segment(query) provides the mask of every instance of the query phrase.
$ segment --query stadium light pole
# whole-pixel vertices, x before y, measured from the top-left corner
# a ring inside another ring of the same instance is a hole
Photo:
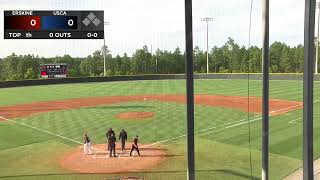
[[[155,60],[155,71],[157,75],[157,55],[155,51],[155,57],[156,55]],[[153,56],[154,58],[153,53],[154,55],[153,51],[153,47],[151,43],[151,52],[152,60],[153,62]]]
[[[318,14],[318,19],[317,30],[317,34],[316,49],[316,53],[315,68],[315,74],[318,74],[318,66],[319,50],[319,32],[320,16],[320,2],[317,2]]]
[[[313,74],[314,69],[313,65],[314,61],[314,48],[315,42],[314,44],[315,34],[315,20],[316,0],[305,0],[305,6],[304,29],[304,62],[303,85],[303,180],[314,180],[313,157],[313,84],[314,72]]]
[[[156,68],[156,74],[158,74],[158,57],[156,53],[156,60],[155,58]]]
[[[151,62],[153,62],[153,51],[152,42],[150,46],[151,47],[150,52],[151,50]]]
[[[214,20],[212,19],[214,18],[207,17],[206,18],[202,18],[202,21],[206,22],[206,28],[207,28],[206,32],[207,30],[206,35],[206,42],[207,54],[206,52],[207,58],[207,74],[209,74],[209,45],[208,40],[209,34],[208,29],[209,31],[209,22]]]
[[[103,50],[104,64],[104,76],[106,76],[106,50],[105,39],[106,35],[104,33],[104,43]],[[104,26],[106,26],[110,24],[110,22],[104,22]]]

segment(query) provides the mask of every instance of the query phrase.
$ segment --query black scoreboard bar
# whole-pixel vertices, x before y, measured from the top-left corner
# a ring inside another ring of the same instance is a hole
[[[4,38],[7,39],[104,39],[104,11],[66,11],[62,10],[52,11],[43,11],[21,10],[15,10],[11,11],[4,11]]]

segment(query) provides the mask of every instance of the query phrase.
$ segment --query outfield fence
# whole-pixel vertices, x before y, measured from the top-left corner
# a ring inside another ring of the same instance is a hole
[[[24,80],[18,81],[4,81],[0,82],[0,88],[20,87],[25,86],[34,86],[41,85],[60,84],[78,83],[101,82],[105,82],[126,81],[149,80],[171,80],[185,79],[185,74],[178,74],[162,75],[158,74],[156,75],[145,75],[123,76],[119,76],[97,77],[86,77],[72,78],[50,79]],[[233,79],[242,79],[259,80],[263,79],[261,74],[246,74],[195,74],[193,79],[222,79],[226,80]],[[303,81],[303,74],[270,74],[270,80],[294,80]],[[315,75],[314,80],[316,81],[320,81],[320,75]]]

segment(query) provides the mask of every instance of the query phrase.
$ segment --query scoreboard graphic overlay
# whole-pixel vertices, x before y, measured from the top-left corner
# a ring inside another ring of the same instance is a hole
[[[39,11],[17,10],[11,11],[4,11],[4,38],[7,39],[104,39],[104,11]]]

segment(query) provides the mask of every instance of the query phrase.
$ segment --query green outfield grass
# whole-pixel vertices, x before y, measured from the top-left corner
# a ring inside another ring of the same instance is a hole
[[[82,135],[84,131],[88,131],[94,143],[104,143],[105,128],[113,127],[117,134],[123,127],[128,131],[130,139],[138,133],[142,143],[152,143],[163,141],[162,145],[167,147],[169,153],[174,155],[158,166],[148,171],[134,174],[150,179],[186,179],[186,142],[184,136],[186,132],[186,106],[182,104],[146,100],[148,101],[131,102],[51,112],[30,117],[15,119],[20,123],[10,122],[0,122],[0,179],[89,179],[110,179],[122,176],[118,174],[97,174],[93,175],[77,174],[61,168],[58,163],[59,155],[80,145],[74,142],[51,135],[25,126],[26,125],[34,127],[78,141],[82,141]],[[196,159],[197,179],[250,179],[249,140],[247,119],[249,114],[250,119],[253,172],[254,179],[260,179],[261,167],[261,119],[257,114],[247,113],[233,109],[195,105]],[[4,106],[29,103],[34,102],[86,97],[102,96],[152,94],[185,94],[185,82],[181,80],[163,80],[161,81],[138,81],[57,85],[24,87],[0,89],[0,106]],[[302,148],[302,110],[298,110],[270,118],[270,179],[280,179],[301,166]],[[216,94],[238,96],[248,96],[248,82],[244,80],[195,80],[195,94]],[[270,81],[270,94],[271,98],[302,101],[302,81]],[[154,117],[140,121],[120,120],[115,118],[116,114],[128,111],[151,111],[155,113]],[[315,158],[320,157],[320,102],[315,102],[315,111],[314,124]],[[261,96],[261,81],[251,80],[249,84],[250,96]],[[315,100],[320,100],[320,82],[315,82]]]

